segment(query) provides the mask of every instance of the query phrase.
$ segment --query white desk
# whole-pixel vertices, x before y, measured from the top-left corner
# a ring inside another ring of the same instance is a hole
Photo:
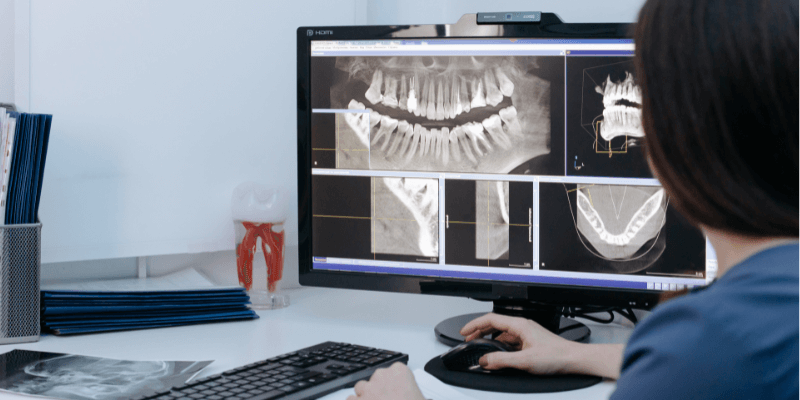
[[[200,376],[215,374],[235,367],[330,340],[400,351],[410,355],[409,368],[423,368],[429,359],[446,351],[448,347],[435,339],[433,328],[441,320],[460,314],[489,311],[492,304],[459,298],[316,288],[302,288],[290,291],[292,305],[284,310],[259,311],[259,320],[66,337],[44,336],[36,343],[0,346],[0,354],[17,348],[23,349],[135,360],[215,360]],[[614,383],[606,381],[592,387],[576,391],[548,394],[502,394],[455,388],[478,399],[606,399],[614,389]],[[631,332],[631,324],[598,325],[587,321],[592,329],[591,341],[597,343],[624,343]],[[30,399],[30,397],[9,396],[9,398]]]

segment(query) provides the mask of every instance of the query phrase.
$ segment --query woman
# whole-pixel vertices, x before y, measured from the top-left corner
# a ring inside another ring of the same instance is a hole
[[[643,90],[643,123],[646,133],[646,151],[651,168],[669,194],[676,209],[703,230],[716,251],[718,262],[717,281],[705,288],[665,302],[636,327],[627,345],[583,344],[566,341],[530,321],[490,314],[468,323],[461,332],[468,340],[499,331],[498,339],[518,347],[518,352],[488,354],[479,361],[486,369],[517,368],[536,374],[583,373],[618,379],[613,399],[680,399],[703,398],[798,399],[798,180],[798,3],[793,1],[648,0],[641,10],[635,32],[637,75]],[[358,382],[353,399],[423,399],[408,368],[400,364],[376,372],[369,382]]]

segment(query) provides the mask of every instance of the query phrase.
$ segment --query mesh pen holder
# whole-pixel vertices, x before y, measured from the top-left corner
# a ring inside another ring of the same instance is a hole
[[[2,250],[0,254],[0,344],[6,344],[38,341],[40,336],[40,278],[41,256],[41,233],[42,223],[32,224],[0,225],[0,241],[2,241]]]

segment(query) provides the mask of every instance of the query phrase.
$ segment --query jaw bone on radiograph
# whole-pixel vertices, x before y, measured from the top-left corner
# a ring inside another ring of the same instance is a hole
[[[628,136],[638,138],[644,137],[644,132],[641,123],[641,112],[642,96],[640,87],[634,83],[633,75],[626,71],[626,78],[621,82],[612,82],[610,74],[605,81],[594,90],[603,96],[603,119],[598,130],[602,138],[607,141],[620,136]]]
[[[658,235],[665,223],[666,207],[664,190],[662,188],[606,185],[597,185],[577,190],[576,200],[578,213],[576,224],[578,229],[601,255],[611,260],[624,260],[632,256],[646,243]]]
[[[421,255],[429,257],[438,257],[438,181],[434,179],[414,178],[401,178],[388,177],[382,178],[386,186],[412,214],[418,225],[418,244]]]
[[[337,68],[349,71],[351,76],[368,85],[363,95],[343,94],[356,102],[371,103],[369,122],[371,134],[363,135],[363,121],[352,119],[346,120],[361,137],[370,138],[370,169],[413,169],[431,171],[450,171],[507,173],[526,161],[549,152],[550,131],[549,114],[549,83],[534,75],[536,61],[529,57],[473,57],[469,56],[443,57],[354,57],[337,63]],[[339,86],[344,89],[357,86],[345,82]],[[331,88],[333,107],[336,89]]]

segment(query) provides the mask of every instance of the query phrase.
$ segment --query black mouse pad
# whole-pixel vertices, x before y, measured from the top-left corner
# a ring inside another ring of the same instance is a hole
[[[450,371],[446,369],[440,357],[435,357],[425,365],[424,370],[443,382],[455,386],[471,389],[496,392],[515,393],[541,393],[560,392],[585,388],[596,384],[602,381],[601,377],[582,375],[562,375],[540,376],[530,374],[522,371],[512,370],[501,375]]]

